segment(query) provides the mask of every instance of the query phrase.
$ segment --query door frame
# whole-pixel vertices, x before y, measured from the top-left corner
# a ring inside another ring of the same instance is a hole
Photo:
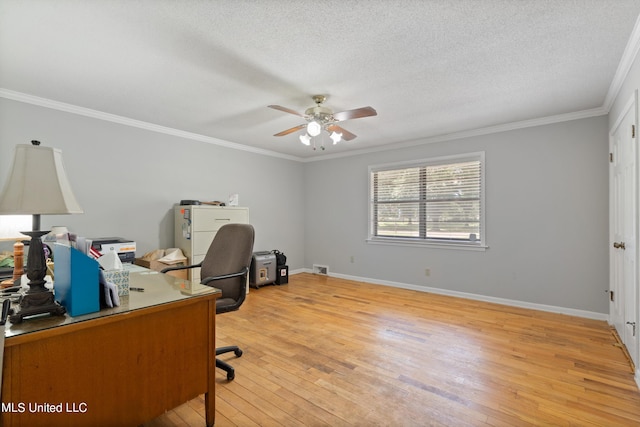
[[[628,346],[629,340],[625,338],[630,321],[635,323],[636,332],[631,341],[633,348],[627,349],[632,357],[635,356],[635,380],[640,388],[640,342],[638,338],[640,334],[640,280],[640,252],[637,245],[640,240],[639,226],[640,204],[640,175],[639,171],[640,165],[640,152],[638,132],[639,115],[638,90],[635,90],[631,98],[625,105],[609,132],[609,151],[614,157],[614,165],[618,160],[619,150],[614,150],[614,137],[628,114],[632,111],[632,123],[635,127],[635,134],[632,138],[634,146],[634,175],[633,179],[634,193],[633,218],[633,242],[624,242],[634,250],[634,270],[632,274],[632,289],[628,289],[634,301],[627,301],[625,289],[624,278],[620,283],[619,273],[616,269],[616,259],[625,254],[615,253],[620,249],[614,249],[613,244],[616,239],[614,225],[616,209],[615,203],[619,202],[615,196],[614,175],[614,166],[610,165],[609,178],[609,187],[610,191],[609,200],[610,223],[609,232],[609,257],[610,261],[609,272],[609,292],[615,291],[613,299],[617,299],[617,303],[622,305],[622,319],[618,318],[618,314],[615,310],[615,304],[612,300],[610,292],[609,324],[615,328],[624,344]],[[629,309],[633,313],[628,313]]]

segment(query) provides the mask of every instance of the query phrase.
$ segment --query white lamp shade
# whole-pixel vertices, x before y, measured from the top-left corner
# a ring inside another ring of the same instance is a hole
[[[334,145],[338,143],[341,139],[342,137],[342,133],[339,133],[334,131],[334,132],[331,133],[330,137],[333,142]]]
[[[307,127],[307,131],[310,136],[315,136],[319,135],[322,129],[321,125],[315,121],[312,121],[308,123]]]
[[[15,147],[14,161],[0,197],[0,214],[68,214],[83,213],[82,209],[75,198],[65,172],[62,156],[62,152],[58,149],[33,145],[20,144]]]
[[[304,134],[299,136],[300,141],[305,145],[310,145],[311,138],[310,137],[308,134]]]

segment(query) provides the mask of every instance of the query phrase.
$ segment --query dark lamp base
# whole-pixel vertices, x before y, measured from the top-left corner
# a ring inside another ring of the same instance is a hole
[[[47,290],[48,291],[33,293],[29,293],[25,294],[20,303],[20,311],[17,313],[10,316],[10,320],[13,324],[22,322],[24,318],[43,314],[58,315],[63,315],[66,313],[66,309],[55,301],[53,293]]]
[[[29,281],[28,285],[30,289],[26,293],[23,297],[20,303],[20,312],[10,316],[11,323],[19,323],[26,317],[43,314],[58,315],[65,315],[66,309],[55,302],[53,293],[45,287],[46,263],[43,245],[40,238],[49,231],[30,231],[22,233],[31,237],[28,254],[27,265],[25,270]]]

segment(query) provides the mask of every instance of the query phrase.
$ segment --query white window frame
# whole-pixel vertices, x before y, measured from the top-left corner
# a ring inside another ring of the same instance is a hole
[[[483,151],[454,155],[444,156],[408,161],[374,165],[369,166],[368,170],[369,186],[369,210],[367,243],[374,244],[409,246],[416,246],[451,249],[483,250],[487,248],[485,201],[485,153]],[[480,219],[479,223],[480,231],[480,237],[476,240],[453,240],[413,237],[391,237],[374,235],[374,192],[373,179],[374,173],[381,171],[417,167],[442,165],[459,163],[469,161],[480,161]]]

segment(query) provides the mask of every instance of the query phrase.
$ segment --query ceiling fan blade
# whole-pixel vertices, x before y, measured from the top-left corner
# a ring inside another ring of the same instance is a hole
[[[333,124],[328,126],[327,125],[327,129],[332,132],[342,133],[342,139],[348,141],[350,141],[358,137],[354,134],[337,125]]]
[[[268,107],[274,109],[278,110],[292,114],[302,117],[306,117],[305,116],[293,110],[282,106],[276,105],[268,105]]]
[[[376,116],[377,114],[376,110],[369,106],[368,107],[364,107],[356,109],[339,112],[333,114],[334,119],[337,121],[342,121],[352,119],[367,117],[372,116]]]
[[[273,135],[275,136],[284,136],[292,133],[305,128],[308,125],[304,124],[302,124],[297,126],[283,131],[276,134]]]

